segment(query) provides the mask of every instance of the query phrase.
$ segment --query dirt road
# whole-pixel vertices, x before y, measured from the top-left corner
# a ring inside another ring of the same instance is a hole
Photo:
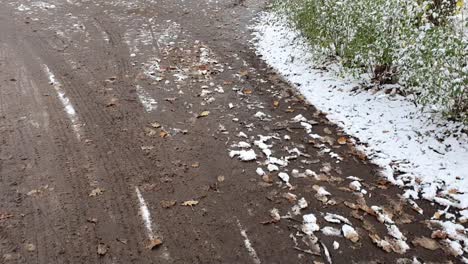
[[[421,221],[425,219],[399,197],[400,191],[379,178],[377,168],[369,164],[353,147],[350,140],[331,124],[256,56],[249,41],[251,37],[248,27],[256,13],[264,8],[264,1],[198,0],[106,0],[100,1],[78,0],[1,0],[0,17],[0,255],[1,263],[302,263],[327,262],[326,251],[334,263],[396,263],[399,258],[404,264],[416,257],[428,262],[443,263],[457,260],[440,249],[429,250],[411,243],[417,237],[431,237],[431,230]],[[314,214],[320,227],[330,226],[331,236],[317,230],[312,234],[305,229],[303,215]],[[255,150],[256,161],[241,161],[235,154],[245,155],[247,144]],[[348,238],[342,237],[343,224],[357,231],[358,241],[347,233]],[[338,214],[347,218],[326,222],[325,213]],[[427,216],[436,209],[419,201]],[[389,253],[375,245],[379,241],[390,241],[391,246],[380,243]],[[311,139],[306,123],[310,124],[317,136]],[[288,173],[289,181],[283,177],[280,171]]]

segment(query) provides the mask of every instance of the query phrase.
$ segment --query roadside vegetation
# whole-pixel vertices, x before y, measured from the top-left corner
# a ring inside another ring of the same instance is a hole
[[[415,102],[427,108],[444,114],[447,118],[462,121],[468,124],[468,21],[465,3],[461,0],[307,0],[289,0],[278,3],[278,9],[287,14],[294,26],[301,30],[310,43],[318,62],[337,61],[347,70],[356,74],[369,74],[373,83],[378,85],[391,84],[398,84],[401,92],[414,98]]]

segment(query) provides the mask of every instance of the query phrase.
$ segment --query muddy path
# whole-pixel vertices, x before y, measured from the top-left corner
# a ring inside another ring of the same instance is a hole
[[[378,169],[369,163],[353,146],[350,139],[330,123],[255,55],[248,26],[257,13],[267,6],[264,1],[161,1],[3,0],[0,18],[0,253],[1,263],[315,263],[327,263],[326,251],[334,263],[397,263],[410,263],[414,256],[427,262],[442,263],[459,261],[443,251],[443,241],[433,250],[411,244],[416,237],[431,237],[432,231],[418,212],[399,196],[400,191],[378,177]],[[329,226],[334,236],[318,231],[311,235],[304,228],[303,215],[314,214],[320,227]],[[229,156],[231,149],[242,153],[243,143],[255,148],[256,160],[248,162]],[[360,240],[353,242],[341,235],[344,223],[356,230]],[[326,213],[340,214],[348,219],[329,222],[325,220]],[[417,202],[427,215],[432,215],[436,209],[425,202]],[[281,170],[290,176],[289,185],[278,175]],[[316,137],[311,139],[305,123],[312,125]],[[377,247],[373,241],[387,241],[388,246]],[[382,221],[385,215],[393,220]]]

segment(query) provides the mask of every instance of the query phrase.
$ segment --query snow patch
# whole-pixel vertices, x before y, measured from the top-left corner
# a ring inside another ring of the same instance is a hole
[[[408,187],[418,186],[417,190],[424,198],[441,204],[464,208],[468,207],[468,138],[461,133],[458,139],[453,136],[445,136],[443,132],[456,130],[463,125],[450,122],[423,111],[406,98],[399,96],[377,95],[366,92],[354,93],[353,88],[358,86],[358,82],[349,82],[341,80],[329,72],[314,68],[312,54],[306,40],[296,31],[290,28],[285,18],[273,12],[260,14],[259,21],[254,27],[257,53],[271,66],[284,76],[290,83],[295,84],[310,102],[320,110],[328,113],[328,118],[342,127],[346,133],[356,137],[363,143],[360,147],[377,165],[381,166],[386,177],[395,184]],[[293,122],[308,122],[301,114],[293,118]],[[395,177],[394,171],[404,172]],[[448,192],[454,189],[459,192]]]
[[[81,125],[79,124],[79,120],[75,109],[71,103],[69,98],[66,95],[63,89],[61,84],[56,78],[54,74],[49,68],[47,65],[43,65],[43,67],[48,77],[50,84],[53,85],[53,86],[57,93],[60,101],[62,104],[68,117],[72,124],[73,131],[75,132],[76,137],[77,137],[79,141],[81,137]]]

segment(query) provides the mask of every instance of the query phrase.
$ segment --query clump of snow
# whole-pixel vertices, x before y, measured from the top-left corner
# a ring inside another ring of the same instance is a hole
[[[328,226],[324,227],[321,230],[322,233],[327,236],[331,236],[342,237],[341,230],[340,230],[336,228]]]
[[[251,149],[249,150],[234,150],[230,151],[229,156],[232,158],[236,156],[242,161],[251,161],[256,160],[257,157],[255,151]]]
[[[354,228],[349,225],[346,224],[342,226],[342,230],[344,237],[355,243],[359,241],[359,235],[355,230]]]
[[[278,171],[279,169],[279,167],[273,164],[268,164],[267,167],[268,171],[272,172],[273,171]]]
[[[333,245],[334,250],[338,250],[340,246],[340,245],[336,240],[335,242],[334,240]]]
[[[314,214],[306,214],[308,215],[303,215],[303,221],[302,230],[305,234],[310,235],[311,235],[316,231],[320,230],[320,228],[318,224],[317,223],[317,219]]]
[[[262,176],[264,176],[266,174],[264,170],[261,168],[257,168],[256,171],[257,175]]]
[[[251,145],[249,143],[242,141],[236,144],[232,145],[232,147],[245,148],[251,148]]]
[[[294,215],[298,215],[302,212],[300,211],[308,207],[308,202],[302,197],[298,202],[297,204],[292,207],[292,212]]]
[[[446,131],[459,130],[460,124],[447,121],[430,113],[423,112],[408,99],[398,95],[374,94],[367,92],[355,93],[353,88],[358,86],[358,81],[342,81],[329,72],[314,68],[312,53],[305,39],[295,30],[291,29],[286,20],[275,12],[261,14],[259,21],[254,27],[257,51],[267,63],[278,71],[292,84],[298,84],[298,88],[314,106],[328,114],[328,118],[342,127],[346,133],[356,137],[363,143],[360,147],[375,163],[383,168],[383,173],[390,181],[403,187],[414,189],[424,198],[441,204],[468,209],[468,137],[462,134],[458,136],[446,136]],[[293,122],[308,122],[301,114],[293,118]],[[395,177],[394,171],[404,172]],[[454,189],[459,192],[448,192]]]
[[[244,138],[248,138],[248,136],[243,132],[239,132],[237,136],[238,137]]]
[[[327,222],[339,224],[344,223],[350,225],[351,225],[351,222],[346,218],[340,215],[336,214],[326,213],[325,217],[324,218]]]
[[[262,120],[266,118],[267,116],[266,114],[260,111],[258,112],[257,112],[254,116]]]
[[[287,184],[289,184],[290,176],[286,173],[282,172],[281,171],[278,175],[279,178]]]
[[[349,188],[355,191],[360,191],[362,186],[360,182],[358,181],[353,181],[349,184]]]

